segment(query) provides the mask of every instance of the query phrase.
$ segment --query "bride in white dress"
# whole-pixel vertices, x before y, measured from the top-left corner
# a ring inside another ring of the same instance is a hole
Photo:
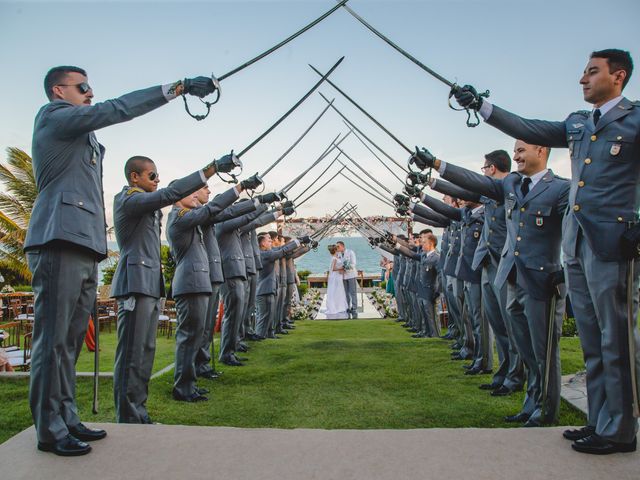
[[[336,257],[337,249],[335,245],[329,245],[328,250],[332,256],[327,285],[326,307],[325,314],[327,319],[344,319],[348,318],[347,310],[348,306],[343,281],[342,261]]]

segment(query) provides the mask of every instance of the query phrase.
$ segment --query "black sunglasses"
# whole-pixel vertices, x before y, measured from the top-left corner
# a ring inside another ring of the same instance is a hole
[[[85,94],[90,90],[92,90],[91,86],[86,82],[81,82],[83,83],[75,84],[58,84],[58,86],[75,86],[81,94]]]
[[[159,176],[157,172],[153,172],[153,171],[148,174],[148,179],[151,181],[155,181]]]

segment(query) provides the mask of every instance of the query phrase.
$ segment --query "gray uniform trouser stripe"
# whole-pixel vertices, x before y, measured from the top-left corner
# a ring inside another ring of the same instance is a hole
[[[159,316],[159,299],[143,295],[135,295],[135,306],[132,312],[125,309],[125,298],[118,299],[118,322],[117,326],[118,340],[116,350],[114,370],[114,395],[117,423],[149,423],[149,417],[146,407],[146,402],[148,395],[148,386],[152,371],[156,346],[157,327]]]
[[[235,350],[235,343],[244,308],[244,300],[245,292],[244,281],[240,278],[230,278],[225,280],[224,284],[220,287],[220,294],[222,298],[224,307],[224,313],[222,323],[219,358],[222,360],[227,359]]]
[[[75,364],[82,348],[91,311],[96,298],[97,272],[97,263],[93,255],[77,250],[57,247],[32,250],[26,253],[32,276],[32,285],[34,293],[34,312],[35,318],[32,337],[32,357],[30,379],[29,401],[39,442],[50,443],[65,437],[69,427],[77,425],[80,421],[75,401]]]
[[[531,414],[533,420],[549,422],[556,420],[559,413],[561,380],[560,373],[560,359],[558,346],[565,303],[564,295],[557,300],[549,380],[547,411],[544,416],[541,409],[542,405],[542,385],[545,367],[547,339],[547,326],[549,315],[549,299],[541,300],[534,298],[521,286],[508,281],[508,309],[513,321],[514,338],[522,355],[522,359],[527,369],[527,394],[522,412]]]
[[[346,295],[347,299],[348,310],[352,313],[357,313],[358,306],[357,291],[357,282],[356,278],[349,279],[343,280]]]
[[[188,294],[176,296],[177,323],[176,336],[176,359],[174,377],[174,387],[182,396],[189,396],[195,392],[196,382],[195,358],[203,335],[208,303],[210,294]]]
[[[198,376],[213,371],[212,365],[210,364],[212,356],[211,349],[214,343],[214,330],[217,317],[220,296],[219,294],[220,284],[216,283],[212,283],[212,293],[209,298],[205,320],[205,324],[201,341],[196,357],[196,372]]]
[[[269,294],[267,295],[258,295],[256,301],[256,333],[264,337],[268,336],[272,320],[274,303],[275,303],[275,294]]]
[[[496,265],[491,262],[483,267],[482,274],[482,300],[485,317],[490,325],[495,337],[499,361],[499,366],[493,377],[493,382],[502,384],[508,388],[513,389],[519,388],[523,383],[523,368],[511,334],[512,329],[506,308],[507,288],[506,283],[499,289],[495,284],[495,278],[497,271]]]
[[[596,257],[585,239],[579,234],[576,257],[567,256],[566,275],[570,297],[575,316],[586,365],[588,405],[588,424],[595,427],[597,434],[609,440],[627,443],[632,441],[638,430],[637,420],[632,415],[632,387],[630,375],[627,323],[627,302],[626,283],[628,263],[624,261],[614,262],[603,262]],[[634,274],[633,303],[634,319],[638,317],[638,279],[640,271],[637,262]],[[636,371],[640,373],[640,341],[637,324],[635,330],[636,356]]]

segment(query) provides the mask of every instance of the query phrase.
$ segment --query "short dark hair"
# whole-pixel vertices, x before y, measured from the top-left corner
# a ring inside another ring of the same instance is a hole
[[[626,76],[623,82],[622,89],[625,88],[632,74],[633,68],[633,61],[630,52],[618,49],[604,49],[606,50],[594,51],[591,53],[590,58],[605,58],[609,66],[609,73],[613,73],[620,70],[624,70],[626,72]]]
[[[275,231],[269,231],[268,234],[271,238],[273,240],[274,240],[278,237],[278,233]]]
[[[345,246],[344,242],[340,241],[337,241],[336,244],[337,246],[338,244],[343,246],[343,247]]]
[[[436,246],[437,248],[438,241],[437,237],[431,233],[428,233],[426,237],[426,240],[432,242],[435,248]]]
[[[485,155],[486,165],[493,165],[501,172],[507,173],[511,171],[511,157],[505,150],[499,149],[500,150],[495,150]]]
[[[432,229],[426,228],[428,229],[424,229],[419,232],[421,234],[419,235],[427,234],[431,234],[433,233]]]
[[[150,163],[154,164],[153,160],[145,156],[133,156],[128,159],[125,164],[124,173],[128,183],[131,181],[130,175],[134,172],[139,174],[143,171],[145,163]]]
[[[264,232],[257,235],[257,239],[259,244],[263,242],[267,237],[270,237],[268,233]]]
[[[44,80],[44,87],[47,97],[50,101],[54,99],[53,92],[53,87],[60,84],[69,73],[79,73],[87,77],[87,74],[85,70],[81,68],[73,66],[58,66],[50,69],[47,73]]]

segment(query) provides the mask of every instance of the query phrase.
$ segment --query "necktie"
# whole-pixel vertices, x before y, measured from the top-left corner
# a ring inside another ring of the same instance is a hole
[[[521,184],[521,191],[524,198],[528,193],[530,189],[530,185],[532,181],[530,177],[524,177]]]
[[[601,116],[601,111],[598,109],[596,109],[593,113],[593,119],[594,125],[598,126],[597,125],[597,124]]]

